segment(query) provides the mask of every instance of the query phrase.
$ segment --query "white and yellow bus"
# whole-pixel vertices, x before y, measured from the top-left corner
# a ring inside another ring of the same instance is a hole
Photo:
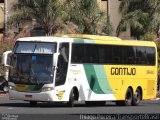
[[[141,100],[156,98],[157,72],[157,49],[154,42],[140,41],[130,41],[124,40],[114,37],[90,35],[69,35],[66,37],[33,37],[19,38],[16,42],[12,52],[7,52],[4,56],[3,61],[4,65],[9,67],[9,98],[15,100],[22,100],[29,101],[32,106],[37,104],[37,102],[48,102],[52,101],[59,102],[67,102],[69,106],[74,106],[75,101],[79,101],[84,102],[88,105],[104,105],[106,101],[114,101],[118,105],[138,105]],[[7,63],[9,53],[11,53],[11,60],[10,64]]]

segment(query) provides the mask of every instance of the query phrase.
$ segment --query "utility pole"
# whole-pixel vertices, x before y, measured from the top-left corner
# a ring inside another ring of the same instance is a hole
[[[106,2],[107,6],[106,4],[107,10],[106,9],[107,12],[107,19],[109,19],[109,0],[106,0]]]
[[[7,30],[8,32],[7,25],[7,20],[8,12],[7,7],[8,1],[6,0],[4,0],[4,41],[8,40],[7,39]]]

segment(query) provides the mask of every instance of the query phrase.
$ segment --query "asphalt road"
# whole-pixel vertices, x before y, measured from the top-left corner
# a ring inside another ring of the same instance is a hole
[[[49,120],[54,118],[54,120],[58,120],[62,119],[69,120],[82,119],[87,120],[110,119],[114,116],[114,119],[133,119],[133,117],[136,117],[136,119],[147,119],[151,117],[153,120],[153,118],[159,120],[160,118],[160,100],[152,100],[142,101],[139,106],[131,106],[127,107],[121,106],[116,106],[115,103],[111,102],[106,102],[106,106],[96,106],[88,107],[83,103],[76,103],[76,106],[72,108],[67,106],[63,103],[64,104],[48,103],[40,103],[35,107],[30,107],[29,103],[24,101],[13,100],[9,100],[7,95],[0,95],[0,119],[4,120],[8,119],[9,120],[30,120],[28,119],[35,120]],[[121,115],[127,115],[133,115],[131,114],[135,115],[130,117],[129,118],[123,117]],[[112,115],[109,117],[108,119],[108,115]],[[120,118],[119,118],[119,114],[120,116]],[[115,117],[116,114],[116,118]]]

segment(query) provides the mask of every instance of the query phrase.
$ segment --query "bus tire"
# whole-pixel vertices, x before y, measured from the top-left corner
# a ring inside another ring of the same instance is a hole
[[[30,106],[32,107],[36,107],[37,105],[37,101],[30,101]]]
[[[132,104],[133,94],[131,88],[128,88],[125,95],[125,100],[120,101],[116,101],[116,105],[121,106],[131,106]]]
[[[142,94],[139,88],[137,88],[135,94],[133,95],[132,104],[134,106],[140,105],[138,104],[140,103],[142,96]]]
[[[124,103],[125,106],[131,106],[132,104],[133,94],[131,88],[128,88],[126,92]]]
[[[74,107],[75,106],[74,102],[75,104],[76,98],[76,93],[74,89],[72,89],[70,93],[69,102],[67,103],[69,107]]]

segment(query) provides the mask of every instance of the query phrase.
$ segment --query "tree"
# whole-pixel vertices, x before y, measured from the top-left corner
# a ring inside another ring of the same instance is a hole
[[[27,22],[31,22],[33,19],[37,21],[37,26],[45,30],[47,35],[49,33],[55,34],[58,31],[62,31],[65,33],[74,33],[95,34],[105,34],[109,35],[112,31],[112,27],[104,12],[101,12],[97,3],[97,0],[17,0],[19,1],[15,4],[14,4],[13,8],[15,11],[15,15],[11,16],[10,23],[11,25],[16,24],[16,25],[23,24]]]
[[[46,34],[53,32],[54,33],[60,28],[62,24],[61,23],[65,17],[66,15],[66,14],[63,8],[63,2],[61,2],[58,0],[18,0],[18,2],[13,5],[13,8],[15,12],[16,13],[11,16],[9,21],[10,25],[16,25],[23,24],[27,22],[31,22],[33,19],[36,20],[37,24],[37,27],[39,27],[45,30]]]
[[[149,6],[150,10],[147,11],[150,13],[149,19],[149,23],[147,28],[149,28],[147,30],[149,31],[150,29],[153,33],[154,31],[157,35],[158,37],[158,32],[160,28],[160,1],[158,0],[147,0],[147,2]]]
[[[130,26],[131,28],[131,35],[137,38],[137,39],[141,39],[139,38],[147,33],[152,33],[157,34],[158,32],[157,30],[159,29],[160,21],[160,1],[158,0],[126,0],[122,0],[120,5],[119,10],[122,15],[122,18],[117,29],[117,35],[118,37],[119,33],[125,29],[126,29],[127,26]]]
[[[112,28],[110,23],[105,13],[101,11],[97,3],[97,0],[66,0],[66,8],[69,12],[69,21],[71,21],[78,26],[77,33],[90,34],[100,34],[105,33],[103,34],[108,34],[108,35],[112,33]]]

